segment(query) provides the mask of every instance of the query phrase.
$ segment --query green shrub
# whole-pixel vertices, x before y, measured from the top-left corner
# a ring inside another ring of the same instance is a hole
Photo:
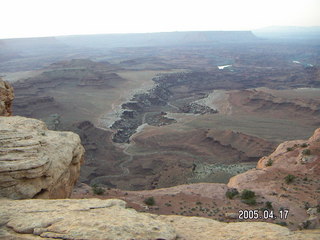
[[[238,190],[234,188],[230,189],[228,189],[225,195],[226,195],[227,198],[232,199],[237,195],[239,194]]]
[[[255,198],[255,194],[254,192],[250,190],[244,189],[241,194],[241,199],[246,199]]]
[[[303,155],[311,155],[311,153],[310,149],[304,149],[302,152]]]
[[[304,229],[308,229],[311,224],[311,221],[307,220],[303,222],[302,221],[302,226]]]
[[[306,143],[304,143],[300,145],[303,149],[304,148],[308,146],[308,144]]]
[[[272,202],[268,201],[265,203],[266,208],[269,209],[273,209],[272,204]]]
[[[255,198],[256,196],[254,192],[250,190],[244,189],[241,194],[241,198],[243,203],[250,205],[256,205],[256,200]]]
[[[287,151],[292,151],[294,149],[290,147],[289,148],[288,146]]]
[[[275,224],[277,224],[281,226],[287,226],[287,223],[285,222],[278,222]]]
[[[284,178],[286,183],[289,184],[293,182],[296,177],[293,175],[290,174],[288,175]]]
[[[273,162],[273,161],[270,157],[265,165],[265,166],[269,167],[267,166],[272,166]]]
[[[92,185],[92,190],[95,195],[103,195],[105,193],[105,189],[104,189],[100,187],[96,184]]]
[[[146,205],[151,206],[155,205],[155,201],[153,197],[149,197],[145,199],[144,202]]]
[[[254,198],[250,198],[248,199],[243,199],[242,202],[248,205],[256,205],[256,199]]]

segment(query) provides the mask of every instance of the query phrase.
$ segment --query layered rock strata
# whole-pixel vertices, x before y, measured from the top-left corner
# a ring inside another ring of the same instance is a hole
[[[70,196],[74,185],[78,178],[80,173],[80,166],[83,160],[84,150],[81,144],[79,136],[71,132],[61,132],[49,131],[44,123],[39,120],[15,116],[17,117],[0,117],[0,197],[6,197],[15,199],[36,198],[65,198]]]

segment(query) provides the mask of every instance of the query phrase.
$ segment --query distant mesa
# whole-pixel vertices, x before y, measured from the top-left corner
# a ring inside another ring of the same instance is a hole
[[[215,43],[255,41],[259,39],[250,31],[191,31],[187,32],[171,32],[149,33],[114,34],[89,35],[65,36],[57,37],[57,40],[67,45],[77,47],[90,47],[94,46],[95,48],[106,47],[110,48],[117,47],[140,47],[157,46],[180,45],[203,45]]]

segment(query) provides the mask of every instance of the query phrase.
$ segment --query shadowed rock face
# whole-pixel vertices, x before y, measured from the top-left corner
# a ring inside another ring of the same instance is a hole
[[[81,144],[79,136],[71,132],[61,132],[49,131],[43,122],[35,119],[26,118],[25,117],[0,117],[0,197],[6,197],[15,199],[36,198],[62,198],[69,197],[72,191],[73,187],[79,176],[80,172],[80,166],[83,160],[84,150]]]
[[[151,214],[139,213],[132,209],[125,209],[125,201],[114,199],[105,200],[95,199],[49,200],[35,200],[28,200],[17,201],[9,200],[0,200],[0,229],[2,236],[6,239],[66,239],[79,240],[104,239],[112,240],[135,239],[143,240],[150,239],[163,239],[170,240],[179,239],[183,240],[230,239],[248,239],[261,239],[268,240],[275,239],[294,240],[301,239],[316,240],[317,236],[310,233],[306,233],[292,232],[286,228],[270,223],[222,223],[214,220],[197,217],[169,216],[159,216]]]
[[[14,96],[13,92],[13,88],[8,83],[4,81],[0,78],[0,116],[10,116],[12,113],[11,106]]]

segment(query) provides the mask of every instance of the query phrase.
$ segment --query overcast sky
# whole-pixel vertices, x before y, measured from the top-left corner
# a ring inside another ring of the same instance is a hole
[[[251,30],[264,27],[277,25],[284,26],[320,26],[320,0],[223,0],[219,1],[211,0],[0,0],[0,38],[29,37],[83,34],[106,33],[151,32],[178,31],[205,30]]]

